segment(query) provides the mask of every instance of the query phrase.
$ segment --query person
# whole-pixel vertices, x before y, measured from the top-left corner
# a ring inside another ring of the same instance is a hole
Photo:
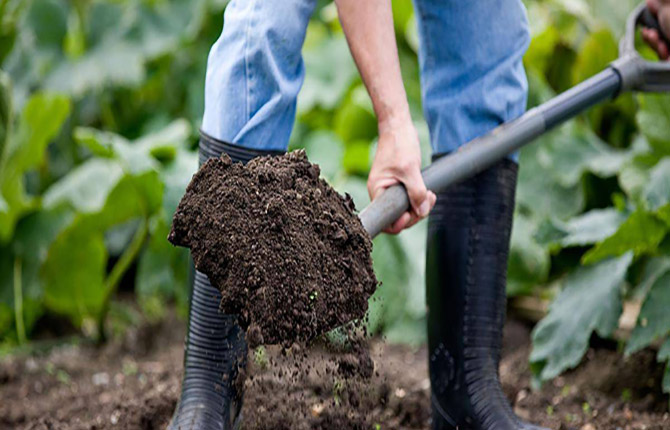
[[[344,33],[372,102],[378,122],[379,139],[367,186],[372,200],[394,183],[404,184],[412,207],[384,231],[395,234],[429,215],[426,266],[429,364],[433,429],[537,429],[517,418],[504,396],[498,377],[502,332],[505,316],[505,283],[517,172],[515,155],[437,196],[425,187],[420,172],[421,160],[418,136],[411,118],[399,66],[390,0],[335,0]],[[445,0],[414,0],[420,40],[419,57],[424,114],[429,127],[433,158],[445,156],[467,142],[524,113],[528,87],[522,61],[530,40],[526,13],[521,0],[471,1]],[[226,152],[235,161],[245,162],[259,155],[285,152],[296,114],[296,99],[305,75],[301,52],[309,19],[318,0],[232,0],[226,8],[222,35],[211,49],[207,66],[205,104],[200,145],[201,162]],[[242,331],[231,316],[218,313],[218,292],[201,272],[195,273],[185,352],[182,394],[169,427],[173,429],[230,429],[239,423],[241,395],[233,382],[247,351]],[[649,6],[670,35],[670,0],[649,0]],[[656,30],[643,30],[644,39],[666,60],[670,52]]]

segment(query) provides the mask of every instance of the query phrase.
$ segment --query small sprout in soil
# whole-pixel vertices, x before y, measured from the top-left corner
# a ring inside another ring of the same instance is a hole
[[[263,369],[267,368],[268,364],[268,359],[266,351],[264,346],[260,345],[254,352],[254,361],[259,368]]]
[[[374,426],[374,430],[381,430],[381,424],[377,423]]]
[[[318,298],[318,291],[316,291],[312,292],[309,296],[309,298],[312,302],[313,301]]]
[[[58,369],[56,373],[56,379],[60,382],[65,385],[69,385],[71,380],[70,375],[62,369]]]
[[[343,380],[339,379],[335,379],[333,385],[332,393],[335,401],[336,406],[340,406],[340,396],[342,393],[344,389],[345,383]]]
[[[570,423],[574,423],[578,421],[579,417],[575,414],[570,413],[566,413],[565,416],[565,420]]]
[[[122,373],[126,376],[132,376],[136,375],[138,371],[138,367],[136,363],[132,361],[128,360],[123,362]]]
[[[569,385],[567,385],[563,387],[561,391],[561,396],[563,397],[568,397],[571,391],[571,386]]]
[[[622,391],[621,396],[621,400],[626,403],[631,401],[632,397],[632,391],[628,388],[626,388]]]
[[[589,414],[591,410],[591,407],[589,403],[588,402],[584,402],[582,405],[582,410],[584,414]]]
[[[554,410],[553,406],[549,405],[548,407],[547,405],[546,412],[547,416],[553,416],[554,412]]]

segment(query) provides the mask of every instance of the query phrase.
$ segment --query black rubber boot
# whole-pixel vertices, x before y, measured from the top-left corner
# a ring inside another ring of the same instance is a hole
[[[168,429],[173,430],[231,430],[239,427],[242,395],[234,385],[240,368],[244,368],[247,352],[244,333],[238,325],[235,316],[222,314],[218,309],[222,294],[211,285],[206,275],[196,271],[191,294],[188,329],[185,346],[184,361],[184,371],[181,396]],[[258,151],[231,145],[214,139],[202,133],[199,148],[200,164],[213,157],[219,157],[225,152],[236,162],[246,162],[260,155],[277,155],[282,153],[277,151]]]
[[[497,430],[540,429],[523,422],[515,415],[501,389],[498,370],[501,352],[502,330],[505,319],[506,295],[506,277],[510,235],[513,217],[517,171],[516,163],[506,160],[439,195],[429,219],[426,272],[427,283],[429,364],[432,395],[433,430]]]

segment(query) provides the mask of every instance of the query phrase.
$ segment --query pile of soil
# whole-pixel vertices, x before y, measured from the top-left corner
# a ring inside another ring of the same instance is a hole
[[[172,313],[161,325],[136,328],[100,349],[90,345],[63,345],[31,355],[14,355],[0,359],[0,429],[58,429],[137,430],[164,429],[169,421],[179,395],[182,373],[184,325]],[[349,385],[332,365],[352,354],[349,350],[338,350],[321,343],[302,351],[272,347],[251,352],[243,413],[243,429],[254,430],[308,429],[321,430],[337,429],[430,430],[430,401],[426,349],[392,345],[375,338],[371,344],[374,372],[367,385]],[[660,430],[670,428],[667,398],[660,390],[664,364],[655,362],[655,351],[643,350],[624,360],[614,345],[600,345],[589,350],[582,365],[536,391],[530,390],[530,373],[528,369],[529,326],[511,320],[505,327],[500,374],[504,392],[513,405],[516,413],[533,422],[555,430]],[[309,372],[295,373],[296,360]]]
[[[206,274],[212,283],[222,294],[221,308],[225,313],[238,315],[243,328],[249,327],[247,338],[251,345],[304,342],[350,321],[363,318],[367,310],[368,300],[378,285],[372,266],[371,253],[371,240],[357,216],[351,196],[341,196],[320,177],[320,168],[308,161],[304,151],[296,151],[280,157],[258,157],[244,166],[240,163],[233,163],[227,155],[207,161],[193,178],[177,209],[169,239],[173,244],[190,248],[197,269]]]

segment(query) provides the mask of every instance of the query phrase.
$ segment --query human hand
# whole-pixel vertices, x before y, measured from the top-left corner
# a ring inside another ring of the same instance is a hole
[[[667,38],[670,38],[670,0],[647,0],[647,5],[650,11],[657,16],[662,30]],[[663,39],[656,29],[642,28],[641,32],[643,38],[658,54],[661,59],[665,61],[670,59],[670,48]]]
[[[380,124],[377,150],[367,182],[369,195],[372,200],[383,192],[386,188],[401,183],[405,186],[410,200],[410,210],[402,215],[390,226],[383,231],[395,235],[404,229],[412,226],[428,215],[436,201],[436,195],[426,189],[421,173],[421,154],[418,135],[409,116],[407,119],[391,124]]]

